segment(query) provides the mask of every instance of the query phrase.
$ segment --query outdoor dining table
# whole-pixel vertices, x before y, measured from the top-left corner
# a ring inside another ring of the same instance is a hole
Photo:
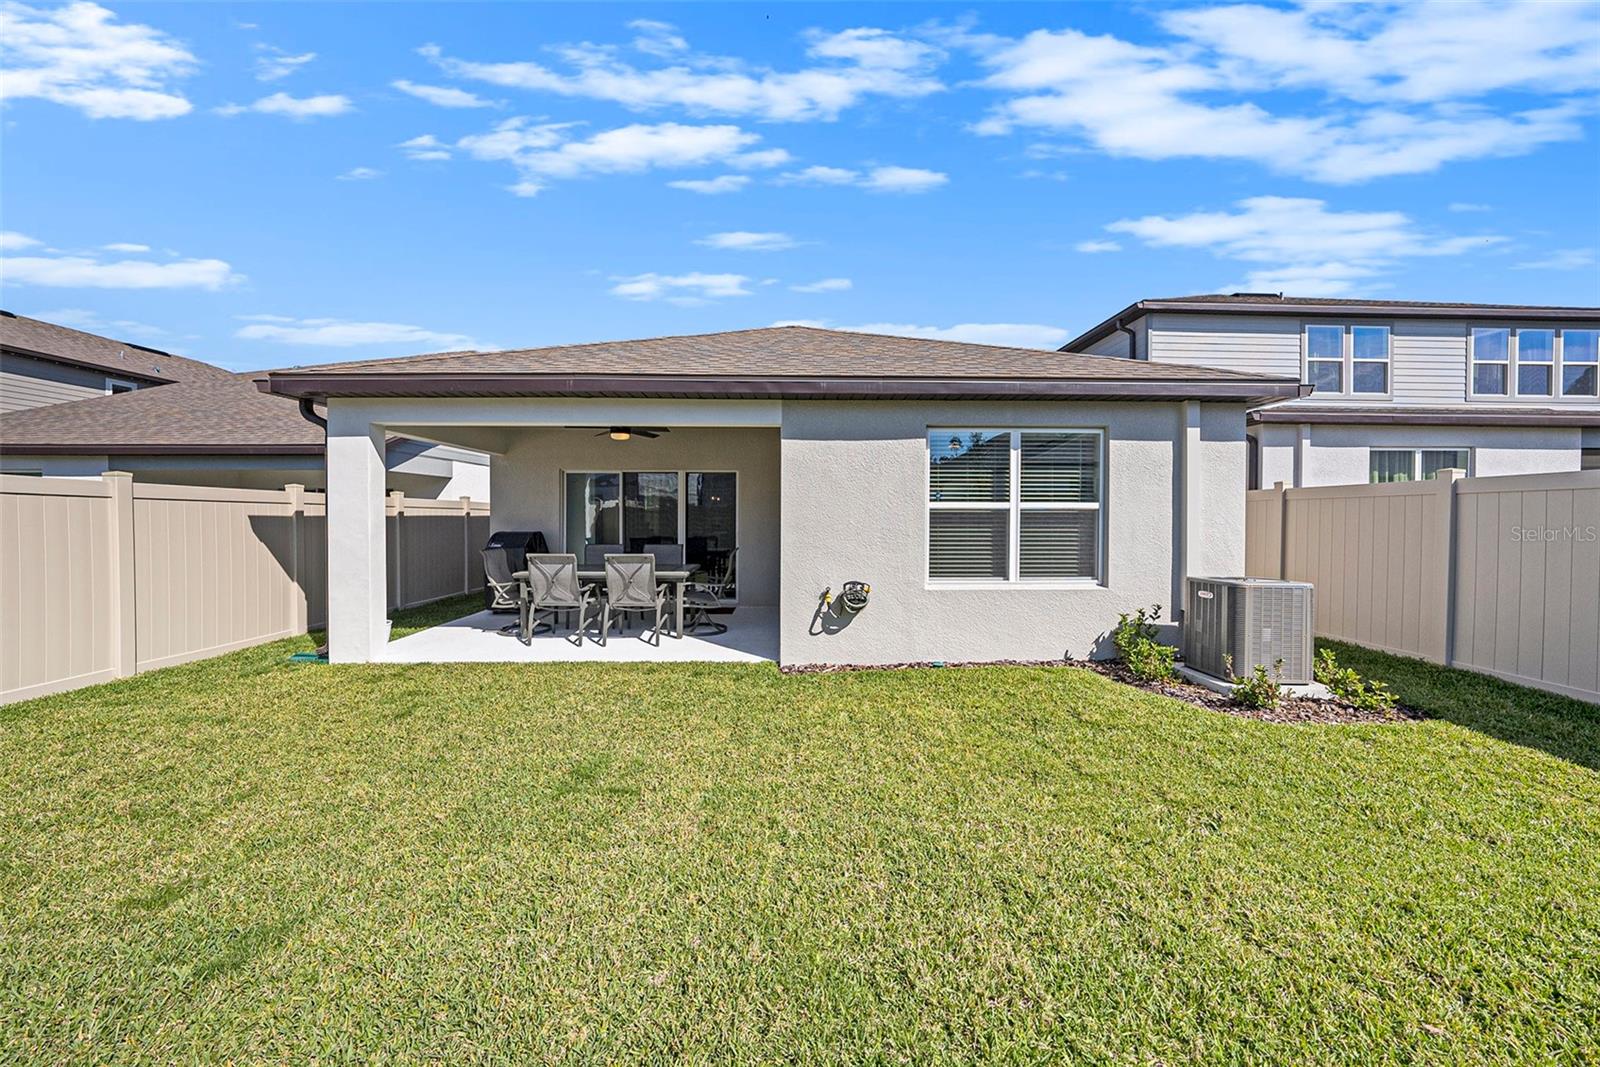
[[[657,569],[655,575],[657,582],[672,585],[675,614],[674,638],[682,638],[684,634],[684,617],[683,588],[695,571],[690,569]],[[607,575],[603,568],[582,568],[577,571],[577,576],[581,582],[604,584]],[[512,574],[513,579],[525,583],[529,574],[525,569]]]

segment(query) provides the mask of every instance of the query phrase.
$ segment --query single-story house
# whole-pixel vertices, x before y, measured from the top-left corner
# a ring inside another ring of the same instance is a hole
[[[82,391],[44,404],[38,389],[29,394],[36,403],[16,406],[0,419],[0,473],[92,478],[111,470],[130,471],[138,482],[273,490],[295,482],[315,491],[324,488],[324,434],[319,411],[304,412],[293,401],[260,393],[249,374],[241,375],[194,359],[148,353],[128,362],[146,372],[162,371],[170,376],[164,381],[141,379],[138,388]],[[462,449],[397,439],[387,443],[385,487],[414,498],[484,500],[489,490],[487,456]],[[51,365],[47,357],[114,362],[131,346],[89,333],[8,313],[0,321],[0,337],[10,369],[22,358],[40,366]],[[35,355],[23,357],[13,347],[25,345]],[[116,372],[134,378],[131,368]]]
[[[776,609],[779,659],[784,664],[1041,659],[1102,653],[1119,613],[1158,603],[1170,619],[1180,607],[1185,576],[1243,573],[1247,409],[1302,394],[1300,378],[793,326],[548,348],[432,355],[275,371],[258,380],[264,392],[327,406],[330,658],[339,663],[382,659],[387,638],[383,493],[387,443],[394,434],[489,453],[493,529],[542,531],[553,551],[579,552],[589,544],[682,543],[689,554],[737,549],[739,603]],[[849,580],[870,585],[869,604],[852,616],[824,603]]]

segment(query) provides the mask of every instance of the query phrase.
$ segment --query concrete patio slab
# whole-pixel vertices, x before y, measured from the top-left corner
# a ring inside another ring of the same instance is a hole
[[[595,662],[749,662],[776,661],[778,652],[777,610],[773,608],[740,608],[732,615],[719,617],[730,629],[721,635],[690,635],[679,639],[663,633],[659,646],[644,640],[636,623],[624,634],[612,633],[603,647],[590,633],[577,645],[564,632],[535,636],[531,644],[525,647],[515,635],[499,633],[500,627],[515,621],[515,616],[481,611],[391,642],[383,649],[382,662],[400,663],[494,662],[523,663],[576,661]]]

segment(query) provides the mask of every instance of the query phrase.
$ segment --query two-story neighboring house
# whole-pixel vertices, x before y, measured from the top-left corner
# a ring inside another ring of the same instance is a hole
[[[272,490],[293,482],[318,490],[325,486],[325,434],[317,411],[302,412],[295,403],[259,393],[250,374],[238,374],[214,365],[12,313],[0,311],[0,473],[93,478],[108,470],[130,471],[138,482]],[[386,488],[412,497],[453,499],[462,495],[485,501],[489,489],[488,456],[481,452],[396,436],[386,444]]]
[[[1277,294],[1236,293],[1138,301],[1066,344],[1062,351],[1300,377],[1315,390],[1308,396],[1250,412],[1250,485],[1306,486],[1429,478],[1439,469],[1454,467],[1484,476],[1600,468],[1600,308],[1493,305],[1285,297]]]

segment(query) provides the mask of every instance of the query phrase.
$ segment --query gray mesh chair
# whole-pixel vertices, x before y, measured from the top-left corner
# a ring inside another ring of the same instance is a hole
[[[712,618],[713,611],[723,614],[731,614],[733,608],[724,601],[735,584],[735,568],[738,548],[731,550],[707,581],[688,584],[684,587],[683,594],[686,613],[684,628],[686,633],[705,632],[719,634],[727,632],[728,626]]]
[[[646,544],[641,551],[654,555],[658,569],[674,570],[683,568],[685,559],[683,545],[674,543]]]
[[[503,550],[497,548],[481,550],[487,586],[492,592],[490,611],[517,610],[519,622],[502,627],[500,633],[520,633],[527,628],[528,604],[526,587],[514,578]]]
[[[601,644],[609,633],[613,613],[637,612],[656,616],[653,631],[655,642],[659,646],[661,629],[666,615],[668,594],[665,586],[657,583],[655,577],[655,557],[647,553],[634,554],[610,554],[605,557],[606,585],[606,599],[604,603]]]
[[[558,613],[576,611],[578,618],[572,637],[580,646],[591,608],[599,609],[598,597],[592,588],[582,588],[577,576],[578,564],[575,554],[530,554],[526,556],[528,579],[528,595],[521,633],[522,640],[526,645],[541,624],[553,632],[555,628],[555,617]],[[547,616],[547,621],[540,623],[540,614]]]
[[[603,567],[606,555],[621,553],[625,547],[621,544],[592,544],[584,546],[583,553],[583,562],[585,569],[594,569]]]

